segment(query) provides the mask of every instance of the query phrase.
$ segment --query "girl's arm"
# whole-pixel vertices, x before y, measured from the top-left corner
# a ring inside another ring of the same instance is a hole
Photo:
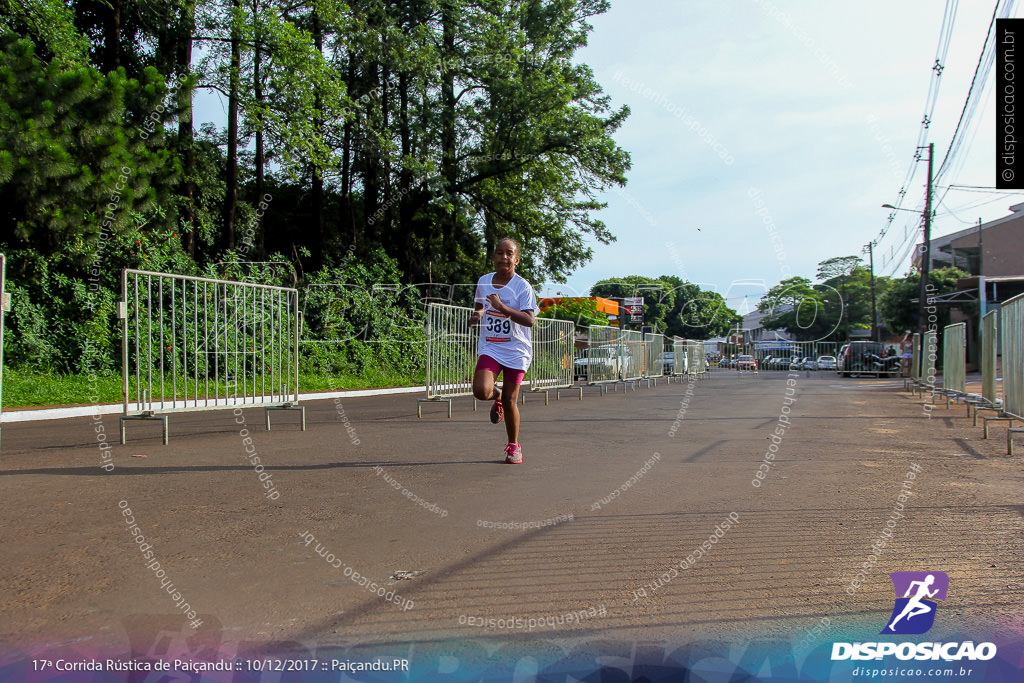
[[[535,323],[536,313],[533,309],[522,311],[513,309],[503,303],[498,294],[492,294],[487,297],[493,308],[506,315],[514,322],[525,327],[533,327]]]
[[[478,326],[482,317],[483,305],[479,303],[474,303],[474,312],[469,319],[468,326],[472,328],[473,327]]]

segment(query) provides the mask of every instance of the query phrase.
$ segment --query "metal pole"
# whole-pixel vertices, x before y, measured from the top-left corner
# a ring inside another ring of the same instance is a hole
[[[873,250],[874,240],[868,243],[870,274],[870,280],[872,307],[872,314],[871,337],[871,341],[878,341],[877,324],[877,315],[876,298],[875,279],[873,269]]]
[[[929,143],[928,147],[929,153],[926,197],[925,199],[923,247],[921,267],[921,275],[919,297],[919,329],[922,341],[922,360],[927,354],[923,348],[923,344],[927,327],[926,320],[927,290],[930,267],[930,253],[931,249],[930,240],[932,211],[931,206],[934,143]]]
[[[983,319],[987,311],[987,300],[984,271],[983,266],[983,252],[984,254],[983,243],[982,220],[980,217],[978,220],[978,244],[979,248],[978,265],[979,289],[980,317]]]

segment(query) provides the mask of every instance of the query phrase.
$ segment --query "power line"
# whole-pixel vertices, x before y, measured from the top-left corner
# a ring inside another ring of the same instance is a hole
[[[1008,197],[1017,194],[1024,194],[1024,190],[1009,190],[999,189],[994,187],[951,184],[945,187],[948,190],[957,190],[973,192],[984,192],[1005,195]]]
[[[952,37],[959,0],[947,0],[937,46],[935,62],[931,70],[932,74],[930,79],[924,114],[920,125],[918,138],[913,159],[914,163],[909,164],[907,174],[898,195],[895,207],[900,208],[916,173],[917,162],[921,160],[921,149],[925,145],[937,102],[941,78]],[[890,213],[886,224],[875,241],[879,243],[884,239],[891,228],[896,216],[896,211]]]
[[[994,35],[997,17],[1006,19],[1012,12],[1014,0],[1010,0],[1004,5],[1000,14],[1001,0],[997,0],[973,77],[957,124],[943,160],[935,176],[936,184],[951,167],[953,162],[957,157],[963,140],[966,135],[979,104],[984,98],[984,91],[995,60],[995,53],[994,44],[989,45]],[[979,76],[984,76],[981,85],[981,92],[976,95],[975,88],[979,83]],[[959,134],[963,127],[964,135]]]

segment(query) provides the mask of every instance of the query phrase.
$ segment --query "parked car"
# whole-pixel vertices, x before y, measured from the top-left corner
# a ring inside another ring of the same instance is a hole
[[[674,352],[668,351],[663,353],[664,370],[664,374],[671,375],[674,371],[675,364],[674,359]]]
[[[825,355],[817,357],[817,366],[819,370],[837,370],[837,362],[835,356]]]
[[[597,381],[618,379],[619,369],[619,361],[617,349],[610,346],[608,347],[599,347],[582,350],[581,355],[574,360],[574,372],[576,378],[588,381]]]
[[[739,356],[736,361],[736,367],[739,371],[748,370],[756,372],[758,368],[757,363],[753,356],[744,354]]]

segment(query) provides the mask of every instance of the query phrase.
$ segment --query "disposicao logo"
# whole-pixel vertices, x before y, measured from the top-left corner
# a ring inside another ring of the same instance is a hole
[[[949,585],[949,577],[942,571],[915,572],[891,572],[890,577],[894,585],[896,597],[894,607],[887,626],[879,633],[884,634],[900,634],[905,635],[926,633],[933,626],[937,608],[937,600],[945,601]]]
[[[944,572],[936,571],[921,572],[895,572],[890,574],[894,586],[896,597],[892,613],[885,627],[880,633],[884,635],[900,635],[923,634],[933,627],[937,608],[937,600],[946,600],[950,580]],[[975,643],[971,641],[958,642],[929,642],[913,643],[877,642],[833,643],[831,660],[881,660],[888,656],[895,656],[898,660],[938,661],[988,661],[997,655],[997,646],[990,642]]]

